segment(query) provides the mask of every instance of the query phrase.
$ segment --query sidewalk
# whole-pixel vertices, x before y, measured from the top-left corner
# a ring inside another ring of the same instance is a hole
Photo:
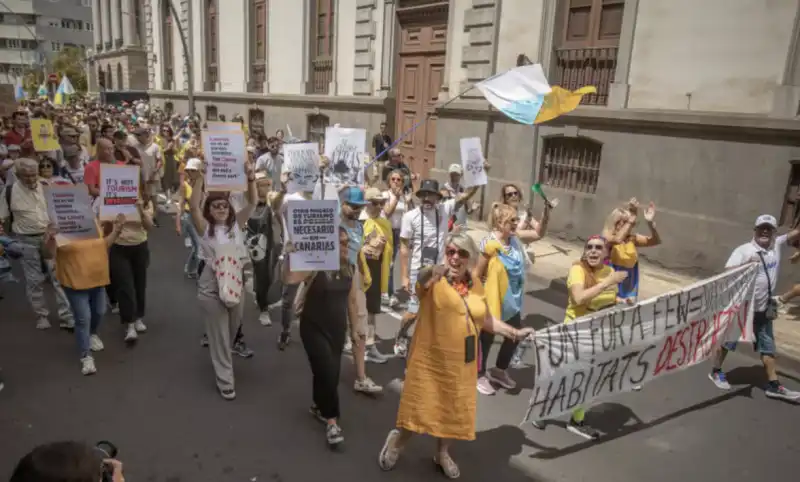
[[[571,264],[580,257],[583,246],[548,236],[541,240],[530,245],[529,250],[535,252],[535,262],[529,270],[529,275],[541,280],[552,288],[566,290],[566,278]],[[642,259],[640,269],[640,299],[646,299],[691,284],[699,279],[668,271],[650,264]],[[788,314],[779,316],[774,325],[775,336],[780,355],[800,361],[800,310],[795,308]],[[488,234],[486,224],[470,221],[467,232],[478,242]]]

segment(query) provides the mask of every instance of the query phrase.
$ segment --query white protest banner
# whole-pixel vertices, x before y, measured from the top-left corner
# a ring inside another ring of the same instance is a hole
[[[292,271],[337,270],[340,268],[339,251],[339,218],[337,201],[333,200],[288,201],[287,208],[287,228],[289,232],[289,237],[296,251],[290,254],[290,265]]]
[[[248,183],[244,165],[247,157],[245,137],[243,131],[228,131],[224,132],[214,131],[202,131],[202,143],[207,165],[205,183],[206,189],[210,191],[246,191]]]
[[[701,363],[710,357],[723,342],[749,337],[752,332],[754,282],[758,267],[751,263],[683,288],[624,308],[614,308],[583,317],[571,323],[555,325],[536,332],[534,343],[536,362],[536,378],[526,419],[542,420],[555,418],[598,399],[629,391],[634,387]]]
[[[44,190],[50,219],[55,225],[58,231],[55,237],[58,246],[74,241],[99,238],[99,234],[92,206],[92,199],[85,184],[78,185],[53,185],[45,186]]]
[[[464,138],[460,139],[460,147],[461,159],[463,170],[463,186],[468,187],[487,185],[488,181],[487,175],[484,168],[485,160],[482,151],[482,144],[480,138],[476,137]]]
[[[324,182],[338,189],[343,185],[362,185],[364,181],[364,166],[360,155],[366,152],[366,130],[354,128],[326,127],[324,154],[329,159],[330,164],[324,175]]]
[[[319,147],[317,143],[303,143],[299,144],[286,144],[283,146],[284,160],[284,165],[290,174],[287,192],[291,193],[300,192],[313,192],[315,184],[319,181]]]
[[[242,126],[240,123],[232,122],[210,121],[206,121],[206,130],[210,131],[223,132],[238,132],[242,131]]]
[[[127,220],[140,220],[136,203],[139,197],[140,171],[139,165],[119,165],[102,163],[100,169],[100,197],[99,216],[101,220],[114,220],[118,214],[124,214]]]

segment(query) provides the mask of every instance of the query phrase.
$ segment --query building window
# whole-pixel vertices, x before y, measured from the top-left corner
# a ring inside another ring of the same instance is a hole
[[[139,1],[133,1],[134,9],[133,13],[134,21],[134,40],[136,45],[143,45],[144,34],[142,29],[144,24],[143,20],[141,2]]]
[[[170,116],[173,114],[174,110],[174,104],[171,102],[166,102],[164,105],[164,113]]]
[[[91,7],[92,5],[92,0],[81,0],[81,5],[84,7]]]
[[[205,111],[205,117],[207,121],[217,121],[218,119],[218,110],[216,106],[211,105],[207,105]]]
[[[560,0],[559,5],[563,21],[555,52],[554,84],[572,90],[591,84],[597,88],[597,94],[584,96],[581,103],[591,105],[607,105],[609,87],[614,80],[624,5],[624,0]]]
[[[218,7],[217,0],[207,0],[206,17],[206,81],[205,90],[210,91],[216,90],[216,84],[218,80],[219,41],[218,36]]]
[[[325,131],[329,124],[329,119],[327,116],[320,114],[308,116],[308,124],[307,128],[308,136],[308,142],[314,142],[318,143],[321,152],[323,151],[325,139]]]
[[[62,50],[62,44],[59,42],[51,42],[51,47],[52,51],[57,52],[58,52]]]
[[[251,135],[255,133],[264,133],[264,123],[265,119],[263,110],[256,108],[249,110],[248,115],[248,122],[249,130]]]
[[[46,20],[49,27],[57,28],[60,27],[60,23],[59,21],[54,19]]]
[[[252,92],[263,92],[263,87],[266,80],[267,42],[268,9],[266,0],[251,0],[252,6],[251,22],[252,50],[252,56],[251,71],[249,89]]]
[[[173,47],[173,18],[169,3],[172,0],[161,0],[162,37],[162,50],[163,80],[162,88],[165,90],[173,90],[174,68],[173,60],[174,56]]]
[[[333,68],[334,22],[333,0],[312,0],[311,50],[310,54],[311,66],[311,81],[308,89],[309,93],[318,94],[328,94],[329,86],[333,79]]]
[[[93,24],[90,22],[86,22],[85,25],[85,30],[88,31],[93,31]]]
[[[779,221],[779,226],[785,226],[791,229],[795,227],[800,219],[800,160],[792,160],[790,163],[790,171],[782,209]]]
[[[547,137],[544,142],[539,176],[541,183],[557,188],[591,194],[596,192],[599,178],[602,144],[586,137]]]

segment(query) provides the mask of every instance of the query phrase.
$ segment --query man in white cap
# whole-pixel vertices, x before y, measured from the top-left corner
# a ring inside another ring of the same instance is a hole
[[[775,291],[778,276],[782,247],[800,238],[800,230],[795,229],[787,234],[775,237],[778,225],[774,216],[765,214],[758,217],[755,222],[753,239],[737,248],[733,251],[726,264],[727,269],[733,268],[749,263],[758,263],[758,271],[755,282],[753,328],[755,338],[754,349],[759,353],[766,372],[768,382],[765,391],[767,397],[786,400],[800,400],[800,393],[786,389],[778,380],[775,358],[775,345],[773,327],[773,321],[777,316],[778,304]],[[709,378],[721,389],[727,390],[731,388],[721,367],[728,352],[736,349],[736,342],[722,344],[716,356]]]

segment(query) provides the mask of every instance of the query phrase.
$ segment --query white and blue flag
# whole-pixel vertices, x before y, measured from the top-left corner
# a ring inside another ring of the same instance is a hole
[[[493,106],[515,121],[525,124],[533,125],[542,106],[545,96],[552,91],[540,64],[533,64],[514,68],[478,83],[474,85]]]

